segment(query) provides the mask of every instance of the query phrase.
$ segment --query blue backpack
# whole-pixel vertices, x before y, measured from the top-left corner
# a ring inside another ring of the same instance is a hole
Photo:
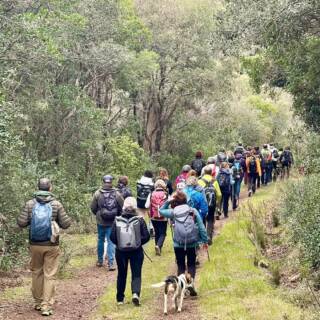
[[[42,203],[36,202],[36,203],[32,211],[30,234],[31,241],[37,242],[41,242],[50,241],[50,240],[52,233],[51,225],[52,215],[52,207],[50,203]]]

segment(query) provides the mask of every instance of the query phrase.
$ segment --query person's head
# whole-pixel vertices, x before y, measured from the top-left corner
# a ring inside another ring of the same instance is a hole
[[[238,142],[238,146],[242,147],[244,145],[240,142]]]
[[[219,152],[221,153],[225,153],[225,149],[222,148],[222,150],[221,148]]]
[[[203,156],[203,155],[202,151],[198,150],[195,155],[196,158],[202,158]]]
[[[173,199],[171,201],[171,208],[174,208],[180,205],[187,204],[187,197],[185,193],[183,191],[177,190],[173,195]]]
[[[235,157],[233,156],[229,156],[228,158],[228,162],[231,164],[233,164],[235,159]]]
[[[290,146],[287,146],[285,149],[290,151]]]
[[[228,169],[229,168],[229,164],[226,162],[222,162],[221,165],[221,169]]]
[[[39,191],[48,191],[48,192],[52,191],[52,184],[50,180],[51,179],[45,178],[40,178],[38,181],[38,187]]]
[[[255,152],[258,153],[260,149],[260,148],[261,147],[257,146],[255,147],[254,148]]]
[[[235,153],[235,160],[240,160],[242,157],[241,153],[237,153],[236,155]]]
[[[251,152],[252,148],[253,147],[249,146],[247,147],[247,151]]]
[[[198,181],[197,177],[193,176],[192,176],[188,177],[188,178],[186,182],[186,185],[189,186],[193,186],[193,187],[197,186],[198,182]]]
[[[111,175],[104,175],[102,179],[103,185],[105,187],[112,187],[113,180],[113,176]]]
[[[169,178],[168,171],[164,168],[160,168],[159,171],[159,177],[162,179],[168,180]]]
[[[166,190],[167,186],[166,188],[166,184],[162,179],[158,179],[158,181],[157,179],[154,186],[156,190],[157,189]]]
[[[212,173],[212,168],[209,166],[205,166],[204,169],[204,174],[211,175]]]
[[[120,176],[118,180],[118,184],[120,184],[126,186],[128,185],[129,181],[128,177],[126,176]]]
[[[264,144],[263,147],[264,149],[268,149],[268,145],[266,144]]]
[[[215,164],[216,162],[216,161],[215,157],[209,157],[207,161],[207,164]]]
[[[196,171],[192,169],[192,170],[189,171],[187,177],[188,177],[192,176],[197,177],[198,175]]]
[[[182,191],[186,186],[185,182],[179,182],[177,185],[177,190],[178,190]]]
[[[133,197],[128,197],[124,200],[123,209],[123,213],[129,213],[127,212],[134,213],[135,213],[137,209],[137,202],[135,198]]]
[[[281,148],[279,148],[279,151],[282,152],[284,150],[281,146]]]
[[[191,169],[192,169],[190,165],[184,165],[182,168],[182,172],[188,173]]]
[[[153,172],[150,170],[146,170],[144,173],[144,177],[147,177],[152,179],[153,177]]]

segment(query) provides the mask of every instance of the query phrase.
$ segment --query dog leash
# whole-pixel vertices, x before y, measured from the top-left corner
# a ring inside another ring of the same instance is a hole
[[[144,254],[152,264],[153,261],[150,257],[145,251],[143,247],[142,248]]]

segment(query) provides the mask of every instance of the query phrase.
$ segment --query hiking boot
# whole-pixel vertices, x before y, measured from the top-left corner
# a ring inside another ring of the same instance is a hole
[[[195,289],[193,284],[192,284],[188,286],[187,289],[190,293],[190,296],[194,296],[193,297],[197,296],[197,293]]]
[[[155,246],[155,252],[157,256],[161,256],[161,250],[159,246]]]
[[[252,195],[252,191],[251,189],[248,193],[248,197],[251,197]]]
[[[103,266],[103,262],[99,261],[97,261],[96,266],[98,267],[102,267]]]
[[[49,308],[46,308],[41,310],[41,315],[44,316],[49,316],[53,315],[53,310]]]
[[[135,292],[132,297],[132,303],[136,306],[140,306],[140,299],[139,297]]]
[[[116,270],[115,266],[112,262],[112,264],[108,265],[108,271],[112,271]]]
[[[41,304],[36,304],[34,307],[35,310],[37,311],[41,311]]]

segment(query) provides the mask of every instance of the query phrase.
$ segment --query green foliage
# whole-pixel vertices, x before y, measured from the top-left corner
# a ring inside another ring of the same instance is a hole
[[[320,206],[318,201],[320,193],[320,182],[319,175],[312,175],[302,180],[288,184],[285,194],[282,200],[281,213],[284,220],[288,227],[288,231],[291,235],[291,242],[300,248],[303,254],[304,258],[313,268],[320,268],[320,246],[319,248],[320,236],[319,232],[320,228]]]

